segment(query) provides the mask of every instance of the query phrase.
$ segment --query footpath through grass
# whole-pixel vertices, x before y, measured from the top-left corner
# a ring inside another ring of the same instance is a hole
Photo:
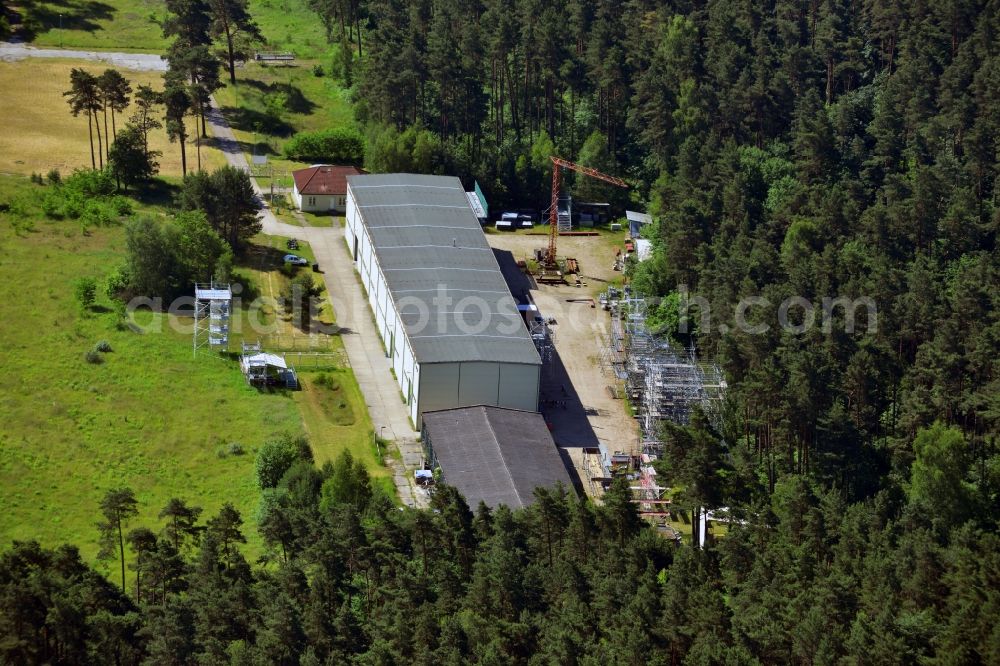
[[[344,367],[335,371],[336,385],[317,386],[308,372],[301,392],[259,392],[247,386],[236,362],[205,351],[193,357],[189,320],[146,312],[136,317],[144,333],[121,327],[103,296],[92,311],[82,312],[74,297],[72,281],[87,275],[102,281],[124,257],[124,234],[121,226],[93,229],[85,236],[77,223],[48,221],[39,214],[28,230],[13,226],[7,213],[0,216],[0,336],[5,344],[3,383],[0,392],[0,533],[0,545],[14,539],[36,539],[50,546],[67,542],[78,544],[86,560],[95,561],[99,501],[108,488],[126,485],[134,489],[140,502],[140,517],[132,523],[160,530],[157,513],[174,496],[205,509],[204,519],[214,515],[225,501],[232,502],[244,517],[251,559],[264,550],[254,522],[259,496],[254,470],[255,454],[264,441],[283,433],[309,433],[318,464],[333,458],[346,448],[366,463],[377,478],[387,478],[388,472],[378,466],[370,443],[371,424],[352,372]],[[0,176],[0,202],[41,189],[22,178]],[[100,354],[103,363],[91,364],[83,356],[103,339],[114,351]],[[162,208],[145,209],[145,213],[162,214]]]
[[[229,84],[215,93],[215,97],[249,160],[252,155],[267,155],[269,165],[283,175],[275,184],[279,188],[291,188],[290,172],[310,164],[284,159],[283,150],[288,140],[297,132],[354,125],[349,89],[344,88],[330,73],[330,63],[313,59],[283,65],[248,63],[237,75],[236,85]],[[260,179],[261,186],[266,190],[270,185],[269,179]],[[322,67],[322,75],[317,75],[316,66]]]

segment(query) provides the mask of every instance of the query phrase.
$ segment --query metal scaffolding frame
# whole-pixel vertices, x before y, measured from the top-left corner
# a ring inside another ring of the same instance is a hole
[[[623,294],[610,294],[601,300],[610,304],[611,324],[607,344],[601,355],[604,364],[624,386],[624,392],[635,412],[641,433],[642,453],[655,458],[662,454],[662,443],[659,439],[660,424],[665,421],[681,424],[688,424],[693,410],[697,405],[713,420],[718,416],[718,404],[726,388],[725,382],[717,365],[698,360],[693,348],[679,349],[665,336],[654,333],[647,325],[647,301],[627,292]]]
[[[195,284],[195,293],[193,319],[193,351],[196,356],[198,348],[206,346],[215,351],[225,350],[228,345],[229,325],[232,297],[232,292],[229,284],[218,284],[213,282],[206,284]]]

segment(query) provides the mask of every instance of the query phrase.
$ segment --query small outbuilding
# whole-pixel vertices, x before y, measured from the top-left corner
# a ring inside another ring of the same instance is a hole
[[[504,504],[511,508],[520,508],[534,503],[534,490],[538,487],[552,488],[561,482],[569,492],[573,484],[543,417],[538,413],[492,406],[476,406],[423,413],[422,437],[426,457],[431,467],[439,469],[440,480],[457,488],[472,508],[482,501],[492,508]]]
[[[642,227],[652,223],[652,218],[649,214],[626,210],[626,215],[629,225],[629,235],[633,238],[640,238]]]
[[[354,166],[314,165],[306,169],[293,171],[293,183],[292,200],[299,210],[309,212],[331,212],[342,213],[346,212],[347,176],[366,173]]]

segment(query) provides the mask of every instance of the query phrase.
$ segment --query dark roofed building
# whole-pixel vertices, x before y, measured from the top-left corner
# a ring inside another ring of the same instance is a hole
[[[347,176],[366,173],[353,166],[315,165],[305,169],[293,171],[293,185],[292,198],[295,204],[300,210],[312,212],[344,212],[346,208]]]
[[[552,487],[561,481],[569,491],[573,484],[543,417],[537,413],[491,406],[476,406],[423,413],[423,441],[427,458],[432,467],[440,467],[441,481],[457,488],[473,509],[482,499],[490,508],[503,504],[511,508],[521,508],[534,502],[533,490],[537,487]]]

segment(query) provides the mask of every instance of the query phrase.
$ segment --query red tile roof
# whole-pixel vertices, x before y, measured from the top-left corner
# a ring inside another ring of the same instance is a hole
[[[306,195],[345,195],[347,186],[346,179],[348,175],[362,174],[367,172],[352,166],[318,165],[306,169],[298,170],[293,172],[294,181],[299,194]]]

